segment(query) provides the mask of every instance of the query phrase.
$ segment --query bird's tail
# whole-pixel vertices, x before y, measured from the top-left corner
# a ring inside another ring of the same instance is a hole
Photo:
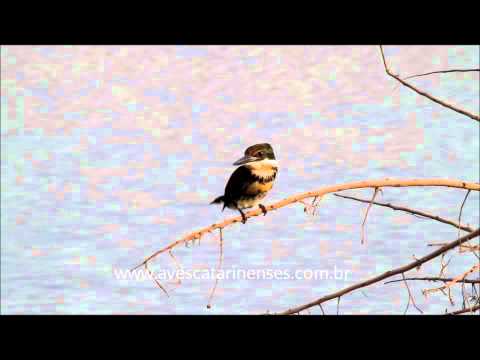
[[[224,197],[223,195],[218,197],[209,204],[219,204],[224,202]]]
[[[224,210],[226,206],[225,202],[225,198],[222,194],[222,196],[220,196],[213,200],[210,204],[219,204],[223,203],[224,204],[222,210],[223,213],[223,209]]]

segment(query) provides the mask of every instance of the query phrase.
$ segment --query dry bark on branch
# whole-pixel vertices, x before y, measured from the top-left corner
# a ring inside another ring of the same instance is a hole
[[[299,312],[333,299],[338,298],[355,290],[374,284],[392,276],[402,274],[419,266],[470,240],[480,235],[480,229],[478,229],[452,242],[421,258],[420,258],[413,262],[403,266],[393,269],[382,274],[359,283],[325,296],[309,303],[292,308],[291,308],[279,314],[281,315],[287,315],[299,313]]]

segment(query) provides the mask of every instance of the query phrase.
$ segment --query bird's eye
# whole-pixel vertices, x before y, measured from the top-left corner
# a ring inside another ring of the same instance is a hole
[[[257,153],[257,156],[261,157],[262,155],[263,157],[263,152],[261,151]]]

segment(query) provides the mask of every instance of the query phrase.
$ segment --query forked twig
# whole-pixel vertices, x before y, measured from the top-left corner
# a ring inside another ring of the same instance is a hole
[[[160,283],[155,276],[150,270],[147,263],[145,263],[144,266],[147,271],[152,279],[153,279],[159,288],[169,297],[169,293],[167,291]]]
[[[391,77],[398,81],[398,82],[414,91],[418,94],[427,98],[432,101],[436,103],[468,117],[480,122],[480,116],[471,113],[439,99],[433,96],[426,92],[419,89],[414,86],[403,80],[397,75],[393,74],[390,70],[386,62],[384,53],[382,45],[380,45],[380,50],[385,69],[386,73]]]
[[[429,289],[423,290],[424,295],[438,291],[444,290],[450,288],[455,284],[466,278],[466,276],[475,271],[480,269],[480,264],[477,264],[462,274],[456,277],[452,280],[448,282],[444,285],[440,287],[436,288]]]
[[[405,315],[409,307],[411,301],[413,305],[419,312],[423,314],[423,312],[416,304],[412,295],[405,277],[404,273],[402,273],[403,281],[407,289],[409,298],[408,301],[407,306],[404,312]]]

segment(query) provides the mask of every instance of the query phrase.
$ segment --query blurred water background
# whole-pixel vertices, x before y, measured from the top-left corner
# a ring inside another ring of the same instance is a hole
[[[119,280],[113,276],[114,269],[128,269],[153,252],[193,230],[238,214],[208,203],[222,192],[233,169],[232,162],[240,157],[246,147],[259,142],[272,143],[281,169],[266,203],[326,185],[383,177],[410,178],[437,177],[479,182],[479,123],[421,97],[386,76],[377,46],[3,46],[1,50],[1,312],[5,314],[251,314],[282,311],[406,263],[433,250],[426,243],[455,240],[456,228],[376,206],[371,209],[367,225],[367,244],[360,244],[360,229],[366,205],[327,195],[313,217],[305,214],[302,205],[293,205],[224,230],[224,268],[296,270],[301,269],[350,270],[349,279],[297,280],[240,279],[220,280],[211,310],[206,308],[213,280],[184,280],[180,286],[165,284],[171,292],[167,298],[151,281]],[[404,76],[438,70],[480,67],[478,46],[386,46],[385,53],[393,72]],[[408,206],[456,220],[465,191],[444,188],[385,188],[378,200]],[[340,314],[403,314],[408,297],[403,283],[380,284],[341,298]],[[470,111],[479,113],[479,75],[471,72],[428,76],[410,80],[417,86]],[[218,238],[212,236],[189,248],[181,246],[173,253],[186,269],[214,269],[218,260]],[[439,293],[423,298],[424,283],[409,283],[417,304],[426,314],[456,309]],[[463,211],[463,222],[479,227],[479,193],[471,192]],[[454,253],[446,275],[456,276],[471,266],[473,256]],[[436,275],[440,269],[438,259],[412,275]],[[172,260],[167,255],[152,264],[152,269],[172,268]],[[371,189],[346,192],[364,198],[372,197]],[[336,313],[336,300],[323,305],[326,313]],[[411,305],[408,313],[417,313]]]

